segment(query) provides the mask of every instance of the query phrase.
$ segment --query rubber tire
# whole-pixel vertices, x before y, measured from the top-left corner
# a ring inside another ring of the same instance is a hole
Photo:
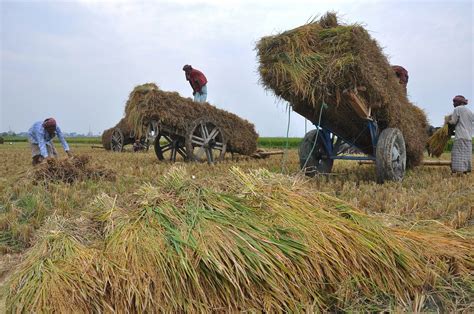
[[[322,157],[321,155],[328,155],[327,151],[322,141],[317,141],[316,145],[314,148],[313,154],[309,158],[306,164],[306,168],[312,168],[316,171],[308,171],[304,170],[306,175],[310,177],[314,177],[318,173],[330,173],[332,170],[334,160],[332,159]],[[317,130],[313,130],[307,133],[306,133],[302,142],[299,147],[299,152],[300,168],[302,169],[314,144],[314,141],[316,136]]]
[[[377,183],[381,184],[387,181],[402,181],[403,179],[406,167],[406,148],[404,138],[402,132],[396,128],[388,128],[383,130],[379,136],[376,149],[376,169]],[[395,165],[392,153],[397,153],[398,159],[397,157],[398,162]],[[396,151],[392,151],[395,147]]]

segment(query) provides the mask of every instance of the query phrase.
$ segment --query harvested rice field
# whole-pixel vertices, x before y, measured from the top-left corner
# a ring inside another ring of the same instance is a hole
[[[72,145],[76,160],[60,160],[44,169],[31,169],[29,149],[25,142],[7,146],[0,146],[0,312],[137,312],[322,311],[474,311],[474,175],[452,176],[448,167],[416,167],[408,171],[403,182],[376,184],[374,166],[345,161],[336,161],[331,175],[309,178],[300,175],[297,149],[290,149],[286,156],[273,156],[267,159],[238,158],[210,166],[206,164],[159,162],[152,151],[115,153],[82,145]],[[69,171],[56,171],[60,165]],[[449,159],[449,154],[443,154],[440,159]]]

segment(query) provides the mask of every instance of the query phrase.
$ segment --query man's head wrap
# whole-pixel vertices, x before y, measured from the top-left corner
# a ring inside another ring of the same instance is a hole
[[[458,95],[453,98],[453,104],[458,105],[464,105],[468,104],[468,98],[467,100],[464,96],[460,95]]]
[[[57,124],[55,119],[53,118],[48,118],[44,120],[43,125],[44,128],[56,128]]]

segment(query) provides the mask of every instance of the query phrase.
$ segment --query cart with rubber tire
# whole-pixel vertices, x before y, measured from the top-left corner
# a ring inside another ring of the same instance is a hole
[[[334,160],[366,160],[375,161],[377,182],[382,183],[386,181],[399,181],[403,180],[406,167],[406,150],[404,138],[402,132],[396,128],[385,127],[384,123],[378,123],[371,113],[371,107],[366,104],[363,99],[357,95],[357,91],[348,91],[344,104],[337,108],[338,112],[326,109],[321,105],[320,112],[312,112],[306,108],[293,108],[299,113],[309,119],[315,124],[316,128],[306,134],[299,148],[300,166],[309,177],[317,174],[328,173],[332,171]],[[342,123],[336,119],[342,114],[346,117],[351,117],[350,121]],[[364,155],[347,154],[347,150],[355,149]]]

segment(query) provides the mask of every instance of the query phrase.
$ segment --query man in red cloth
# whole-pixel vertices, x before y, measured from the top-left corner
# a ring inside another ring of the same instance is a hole
[[[197,69],[193,69],[191,65],[185,65],[182,70],[185,71],[186,80],[189,82],[193,90],[194,101],[202,103],[206,101],[207,95],[207,79],[203,73]]]

